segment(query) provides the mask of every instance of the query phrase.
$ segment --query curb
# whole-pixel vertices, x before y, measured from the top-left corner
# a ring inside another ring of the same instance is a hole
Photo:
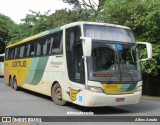
[[[160,97],[148,96],[141,96],[141,99],[144,100],[151,100],[160,101]]]

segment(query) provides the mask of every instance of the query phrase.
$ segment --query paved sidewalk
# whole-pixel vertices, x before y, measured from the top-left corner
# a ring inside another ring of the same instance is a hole
[[[150,96],[142,95],[141,99],[146,100],[153,100],[160,101],[160,97],[156,96],[157,97],[153,96]]]

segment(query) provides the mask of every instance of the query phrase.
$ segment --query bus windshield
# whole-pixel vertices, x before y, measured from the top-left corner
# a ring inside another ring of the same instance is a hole
[[[112,82],[133,82],[141,80],[141,72],[138,53],[138,50],[135,44],[121,44],[117,42],[118,43],[99,41],[93,40],[92,49],[92,56],[87,58],[88,62],[89,80],[101,81]]]
[[[102,40],[118,41],[125,42],[135,42],[135,41],[132,31],[130,29],[118,27],[99,25],[97,25],[85,24],[84,27],[84,35],[85,37],[89,37],[93,39]]]

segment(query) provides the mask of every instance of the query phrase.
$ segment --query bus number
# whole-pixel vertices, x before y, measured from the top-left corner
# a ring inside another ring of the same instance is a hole
[[[79,90],[70,90],[70,99],[73,101],[77,100],[76,99],[76,94],[80,92]]]

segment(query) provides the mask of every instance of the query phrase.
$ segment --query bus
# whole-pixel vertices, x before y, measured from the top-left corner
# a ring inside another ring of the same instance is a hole
[[[5,54],[3,53],[4,54],[0,54],[0,76],[3,77],[4,75],[4,58]]]
[[[142,42],[137,43],[130,28],[122,26],[111,24],[92,22],[86,22],[82,21],[72,23],[50,30],[35,35],[13,44],[7,45],[5,52],[5,72],[4,79],[5,83],[9,85],[16,90],[22,88],[46,95],[51,97],[54,103],[58,105],[64,105],[68,102],[87,107],[106,106],[113,106],[131,104],[135,104],[139,102],[142,94],[142,81],[140,61],[148,60],[152,58],[152,47],[150,43]],[[144,59],[140,59],[139,54],[138,44],[144,44],[147,51],[147,57]]]

